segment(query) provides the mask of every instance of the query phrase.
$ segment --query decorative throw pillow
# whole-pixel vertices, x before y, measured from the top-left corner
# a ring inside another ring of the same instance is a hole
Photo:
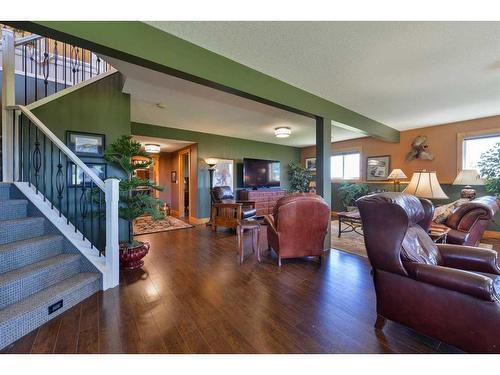
[[[446,221],[448,216],[452,214],[455,209],[466,203],[470,202],[470,200],[465,198],[461,198],[457,200],[448,204],[443,205],[439,206],[436,207],[434,212],[433,219],[434,222],[440,224],[444,224]]]

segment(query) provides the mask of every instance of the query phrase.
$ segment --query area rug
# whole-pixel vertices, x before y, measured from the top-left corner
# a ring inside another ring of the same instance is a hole
[[[134,221],[133,228],[134,235],[138,235],[154,233],[174,230],[181,229],[190,228],[194,226],[181,220],[170,216],[168,216],[163,219],[157,220],[155,221],[150,217],[139,218]]]
[[[366,257],[367,255],[363,236],[353,232],[342,233],[340,239],[338,236],[338,220],[332,220],[331,225],[331,247],[335,249]],[[342,229],[346,229],[343,226]]]

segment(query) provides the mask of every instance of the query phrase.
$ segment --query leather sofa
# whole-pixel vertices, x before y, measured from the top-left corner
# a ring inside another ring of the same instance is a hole
[[[481,353],[500,353],[500,269],[497,251],[466,246],[434,243],[420,224],[426,222],[426,212],[421,201],[414,196],[402,193],[383,193],[360,198],[356,201],[363,222],[365,243],[369,259],[372,266],[377,306],[377,319],[375,325],[376,329],[382,329],[387,318],[468,352]]]
[[[451,229],[447,235],[447,243],[462,245],[474,246],[478,245],[487,227],[499,209],[499,204],[497,198],[490,196],[485,196],[473,200],[458,207],[446,220],[445,225]]]
[[[293,258],[313,256],[319,257],[320,261],[324,250],[324,243],[328,228],[330,216],[330,209],[328,205],[321,196],[315,194],[303,193],[294,193],[281,198],[277,202],[273,210],[273,214],[265,216],[265,222],[267,226],[267,233],[269,245],[278,255],[278,265],[281,266],[282,258]]]
[[[235,199],[232,189],[228,186],[218,186],[211,189],[212,208],[211,217],[213,230],[216,231],[218,226],[236,229],[239,223],[243,220],[254,217],[256,214],[255,202],[251,201],[239,201]]]

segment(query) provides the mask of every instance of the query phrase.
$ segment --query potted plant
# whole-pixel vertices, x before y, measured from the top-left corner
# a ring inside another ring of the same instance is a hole
[[[149,168],[153,162],[152,158],[142,149],[140,143],[132,139],[132,136],[123,135],[108,147],[104,155],[105,160],[109,162],[117,165],[124,171],[124,178],[117,178],[120,180],[119,191],[120,195],[119,204],[119,217],[127,222],[128,226],[128,242],[120,242],[120,265],[122,269],[131,270],[141,268],[145,262],[141,259],[149,252],[150,244],[147,242],[142,242],[133,239],[133,221],[144,214],[149,214],[155,220],[163,218],[164,214],[160,210],[162,202],[158,199],[150,195],[151,191],[161,191],[164,189],[148,180],[137,177],[135,170]]]
[[[343,182],[339,188],[339,194],[342,204],[346,211],[352,211],[356,209],[355,202],[357,199],[365,195],[369,192],[369,188],[368,184],[360,183],[359,184],[355,183],[349,183]]]
[[[498,198],[500,198],[500,143],[496,143],[494,147],[481,155],[479,163],[478,163],[480,175],[485,179],[485,185],[486,191],[494,195]]]
[[[289,168],[288,172],[290,184],[290,192],[309,192],[309,186],[312,179],[312,173],[304,167],[299,164],[294,162],[289,162]]]

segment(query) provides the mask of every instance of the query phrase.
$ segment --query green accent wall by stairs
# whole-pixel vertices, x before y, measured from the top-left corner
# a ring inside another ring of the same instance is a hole
[[[66,144],[66,131],[71,130],[92,133],[105,134],[105,141],[107,146],[122,135],[130,135],[130,99],[128,94],[122,93],[123,77],[119,72],[111,75],[31,110],[54,134]],[[119,167],[108,165],[107,170],[107,177],[120,176],[122,172]],[[80,157],[86,163],[104,163],[105,159],[101,158]],[[121,239],[126,239],[126,225],[120,225],[120,235]]]
[[[276,160],[281,161],[281,187],[287,189],[289,186],[287,164],[292,161],[300,162],[300,148],[279,145],[211,134],[139,123],[132,123],[131,130],[133,135],[138,135],[194,142],[198,145],[198,164],[197,218],[204,218],[209,217],[210,204],[209,197],[209,177],[207,168],[204,159],[211,157],[234,160],[235,164],[235,177],[234,186],[237,188],[242,188],[242,166],[243,158],[254,158]]]

